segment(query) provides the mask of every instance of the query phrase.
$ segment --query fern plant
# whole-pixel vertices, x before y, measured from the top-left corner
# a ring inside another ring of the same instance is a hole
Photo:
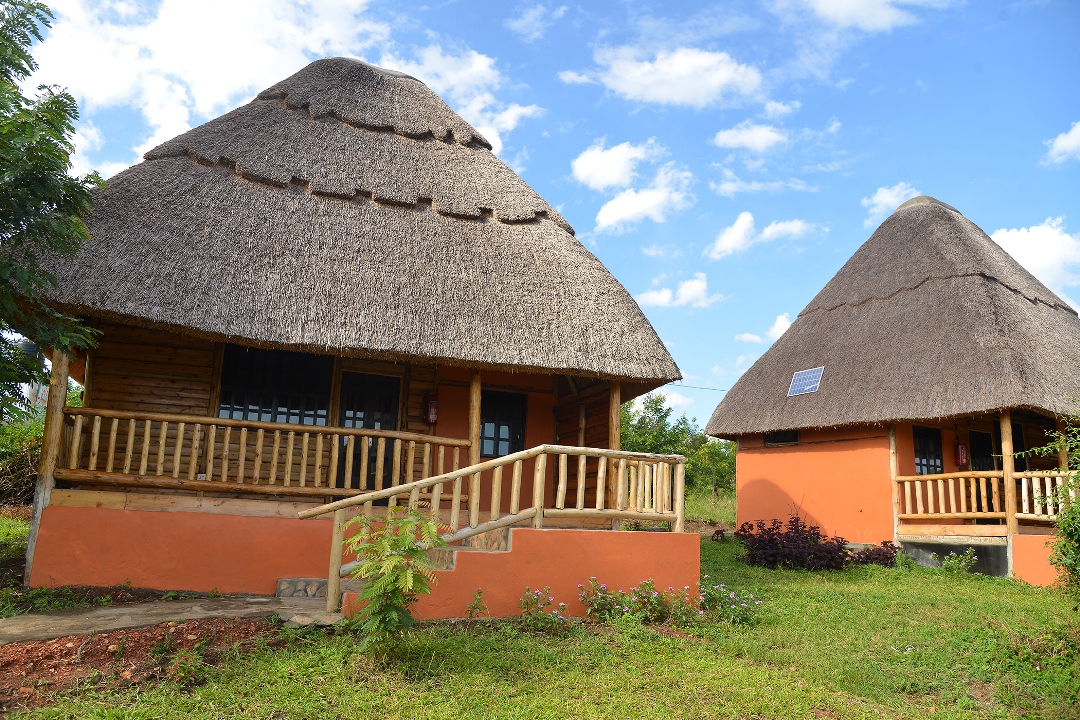
[[[429,549],[447,546],[436,523],[414,511],[407,511],[400,515],[401,507],[389,507],[384,517],[377,518],[361,515],[350,521],[349,525],[359,525],[359,530],[347,540],[346,545],[358,558],[352,576],[364,582],[360,597],[362,606],[354,620],[362,635],[361,650],[380,660],[390,658],[404,634],[416,622],[409,609],[421,594],[429,594],[435,579],[435,567],[426,554]]]

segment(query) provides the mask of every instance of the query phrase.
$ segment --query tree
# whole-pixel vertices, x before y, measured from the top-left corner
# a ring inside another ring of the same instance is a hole
[[[683,415],[672,421],[673,409],[666,405],[663,395],[655,393],[643,397],[638,409],[631,402],[623,405],[621,411],[621,449],[637,452],[684,455],[687,459],[686,474],[687,483],[691,488],[710,489],[716,496],[720,489],[730,489],[733,484],[735,469],[735,449],[733,443],[708,437],[698,426],[695,419]]]
[[[39,86],[35,97],[26,97],[19,85],[38,67],[30,52],[31,43],[42,40],[42,31],[51,25],[52,13],[43,3],[26,0],[0,0],[0,412],[21,408],[25,403],[19,384],[43,379],[42,362],[19,346],[16,334],[32,338],[39,346],[75,350],[91,347],[96,333],[77,318],[50,307],[40,297],[56,285],[55,279],[40,263],[42,256],[74,253],[90,234],[84,221],[92,207],[91,190],[102,183],[96,172],[78,179],[69,175],[75,121],[78,117],[77,103],[70,94],[56,87]]]

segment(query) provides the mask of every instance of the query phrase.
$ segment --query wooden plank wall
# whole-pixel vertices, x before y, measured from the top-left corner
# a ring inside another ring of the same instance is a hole
[[[188,338],[178,334],[119,325],[103,324],[99,326],[103,334],[98,347],[94,350],[90,373],[90,406],[115,410],[169,413],[204,416],[208,414],[213,378],[214,345],[210,342]]]

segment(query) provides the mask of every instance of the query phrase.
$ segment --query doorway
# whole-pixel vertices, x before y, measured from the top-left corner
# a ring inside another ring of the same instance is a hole
[[[341,379],[339,423],[341,427],[380,430],[397,430],[400,392],[400,378],[343,371]],[[345,457],[348,438],[342,436],[340,449],[342,457],[336,487],[360,488],[365,487],[370,490],[376,487],[376,470],[377,440],[370,438],[358,438],[354,443],[351,477],[345,478]],[[385,450],[382,483],[383,487],[389,487],[392,476],[392,445],[387,441]],[[366,477],[362,479],[364,450],[366,445],[368,464]]]

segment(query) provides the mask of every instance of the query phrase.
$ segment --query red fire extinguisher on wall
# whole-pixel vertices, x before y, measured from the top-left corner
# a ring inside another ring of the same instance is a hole
[[[956,443],[955,448],[955,459],[957,467],[958,466],[968,465],[968,453],[966,445],[962,443]]]
[[[438,396],[434,393],[430,393],[424,396],[425,410],[425,418],[427,423],[433,425],[437,423],[438,411]]]

